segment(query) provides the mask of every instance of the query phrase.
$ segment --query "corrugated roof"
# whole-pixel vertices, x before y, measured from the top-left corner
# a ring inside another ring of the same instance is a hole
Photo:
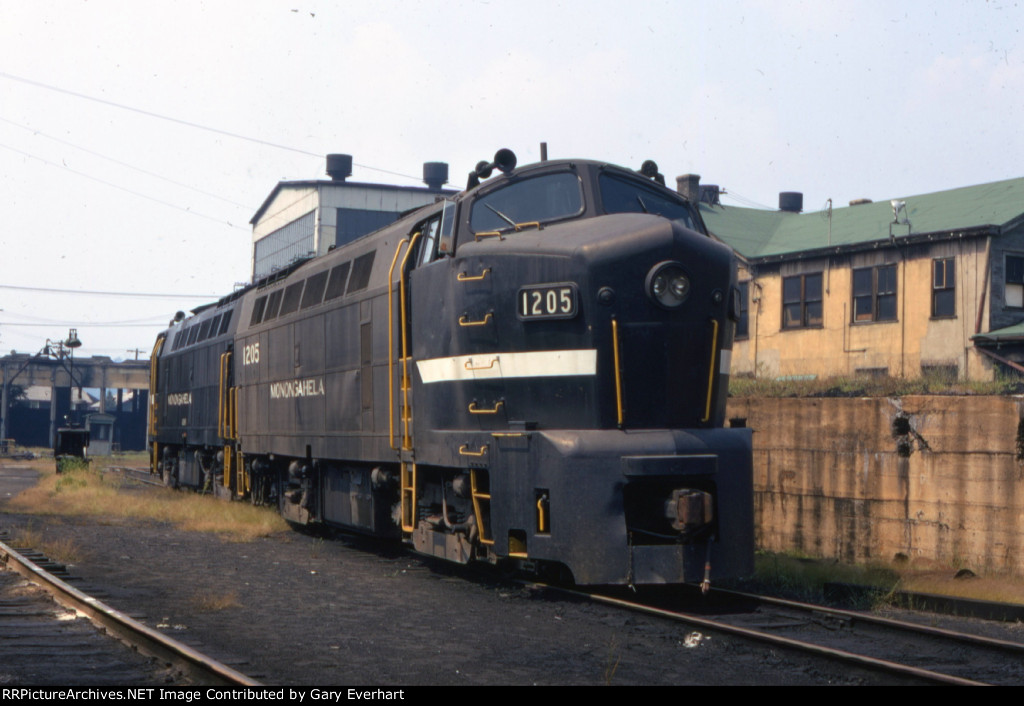
[[[1024,321],[1014,325],[993,331],[972,335],[971,339],[980,344],[987,343],[994,343],[1017,342],[1024,341]]]
[[[745,257],[755,259],[831,247],[843,247],[889,240],[889,224],[893,222],[893,208],[887,200],[867,204],[834,208],[832,212],[830,240],[828,213],[824,211],[799,214],[728,206],[700,204],[702,215],[710,231]],[[895,198],[906,203],[906,217],[911,224],[910,235],[954,232],[986,227],[1001,228],[1024,216],[1024,177],[926,194]],[[897,225],[893,230],[895,237],[907,237],[907,226]]]

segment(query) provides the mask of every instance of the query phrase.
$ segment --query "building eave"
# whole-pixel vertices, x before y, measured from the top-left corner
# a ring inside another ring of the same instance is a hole
[[[970,228],[924,233],[915,233],[908,236],[897,236],[893,238],[868,241],[789,252],[746,258],[751,265],[777,264],[785,262],[815,259],[832,256],[891,249],[942,241],[970,238],[998,236],[1002,231],[1000,226],[986,225]]]

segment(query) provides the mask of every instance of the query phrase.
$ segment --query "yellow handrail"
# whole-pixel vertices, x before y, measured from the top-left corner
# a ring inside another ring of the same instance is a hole
[[[157,400],[158,378],[158,358],[166,338],[164,335],[160,335],[155,343],[150,362],[150,381],[149,430],[150,435],[156,435],[156,414],[158,406]]]
[[[716,319],[712,319],[712,340],[711,353],[709,365],[709,375],[707,397],[705,414],[701,421],[706,422],[710,419],[715,375],[715,364],[717,353],[717,344],[718,322]]]
[[[462,315],[458,321],[460,327],[470,327],[483,326],[489,323],[493,317],[491,312],[487,312],[483,319],[475,321],[469,320],[467,315]]]
[[[624,421],[624,414],[622,388],[620,361],[620,351],[618,329],[618,322],[613,317],[612,322],[613,346],[614,374],[616,395],[617,421],[618,426],[622,428]]]
[[[400,318],[402,349],[401,353],[402,363],[403,421],[403,449],[412,449],[412,441],[410,429],[411,410],[409,404],[409,392],[411,388],[411,382],[409,378],[408,367],[409,355],[408,351],[405,282],[406,265],[417,241],[421,235],[420,231],[412,236],[401,265],[399,274],[400,296]]]
[[[489,545],[494,545],[494,539],[486,536],[481,505],[481,501],[485,501],[489,504],[491,497],[489,493],[483,493],[478,490],[476,469],[471,469],[470,473],[471,485],[471,494],[478,528],[480,544]]]
[[[484,456],[488,450],[488,445],[482,445],[479,451],[475,452],[469,450],[469,444],[463,444],[459,449],[459,454],[463,456],[480,457]]]
[[[490,267],[483,269],[480,275],[471,276],[464,272],[460,272],[457,276],[457,281],[462,282],[471,282],[484,280],[491,271]]]
[[[233,467],[232,460],[232,448],[229,444],[224,447],[224,464],[222,476],[222,487],[226,488],[230,487],[232,468]]]
[[[472,359],[467,360],[464,364],[464,369],[470,371],[492,369],[499,359],[496,355],[491,360],[489,364],[484,366],[472,366]]]
[[[469,414],[490,415],[497,414],[499,410],[503,407],[504,403],[503,401],[497,401],[495,405],[492,409],[477,409],[475,400],[469,404],[468,408]]]
[[[413,532],[415,528],[415,510],[417,502],[417,471],[415,462],[409,463],[402,461],[400,465],[401,500],[401,523],[403,532]]]
[[[409,243],[410,238],[403,238],[397,245],[389,270],[388,277],[388,394],[389,443],[392,449],[398,448],[394,441],[394,376],[393,372],[394,352],[394,341],[393,334],[394,330],[393,319],[394,306],[393,299],[393,271],[403,246]]]

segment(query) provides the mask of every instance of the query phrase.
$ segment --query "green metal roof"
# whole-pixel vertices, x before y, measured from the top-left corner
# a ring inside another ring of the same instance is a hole
[[[889,240],[894,211],[887,200],[832,209],[831,228],[826,211],[799,214],[728,206],[700,204],[701,212],[709,231],[750,260],[829,248],[842,248]],[[1024,213],[1024,178],[1014,179],[895,199],[906,202],[906,218],[911,223],[909,236],[933,233],[948,233],[988,227],[999,229],[1021,218]],[[898,238],[908,237],[907,225],[893,225],[893,234]]]
[[[970,337],[976,344],[1018,342],[1024,341],[1024,321],[1017,324],[990,332],[976,334]]]

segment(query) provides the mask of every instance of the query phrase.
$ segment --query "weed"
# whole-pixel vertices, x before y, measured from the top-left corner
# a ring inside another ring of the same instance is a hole
[[[118,519],[149,519],[173,524],[185,530],[216,533],[228,541],[245,541],[287,530],[287,524],[273,509],[240,502],[229,503],[211,497],[161,488],[141,493],[116,478],[107,479],[99,471],[98,462],[95,469],[80,468],[59,474],[43,472],[37,485],[24,491],[9,501],[6,507],[11,511],[41,515],[97,516],[108,522]]]
[[[87,459],[71,456],[61,456],[56,459],[56,468],[58,474],[65,474],[72,473],[83,470],[88,470],[91,462]]]
[[[24,549],[31,549],[45,554],[49,559],[68,564],[81,562],[84,556],[82,549],[73,539],[65,537],[56,539],[49,539],[39,530],[31,524],[24,528],[14,531],[11,545]]]
[[[608,649],[604,671],[604,684],[610,686],[621,660],[621,653],[616,636],[613,635],[609,640]]]
[[[765,376],[747,377],[734,376],[730,379],[729,395],[733,397],[763,397],[776,398],[799,397],[897,397],[907,395],[1008,395],[1024,393],[1024,378],[1017,374],[1001,374],[993,382],[957,380],[955,376],[939,372],[927,374],[919,378],[879,377],[861,375],[820,378],[773,378]]]
[[[217,612],[228,609],[242,607],[236,591],[229,591],[222,594],[208,594],[194,597],[191,602],[197,612]]]

